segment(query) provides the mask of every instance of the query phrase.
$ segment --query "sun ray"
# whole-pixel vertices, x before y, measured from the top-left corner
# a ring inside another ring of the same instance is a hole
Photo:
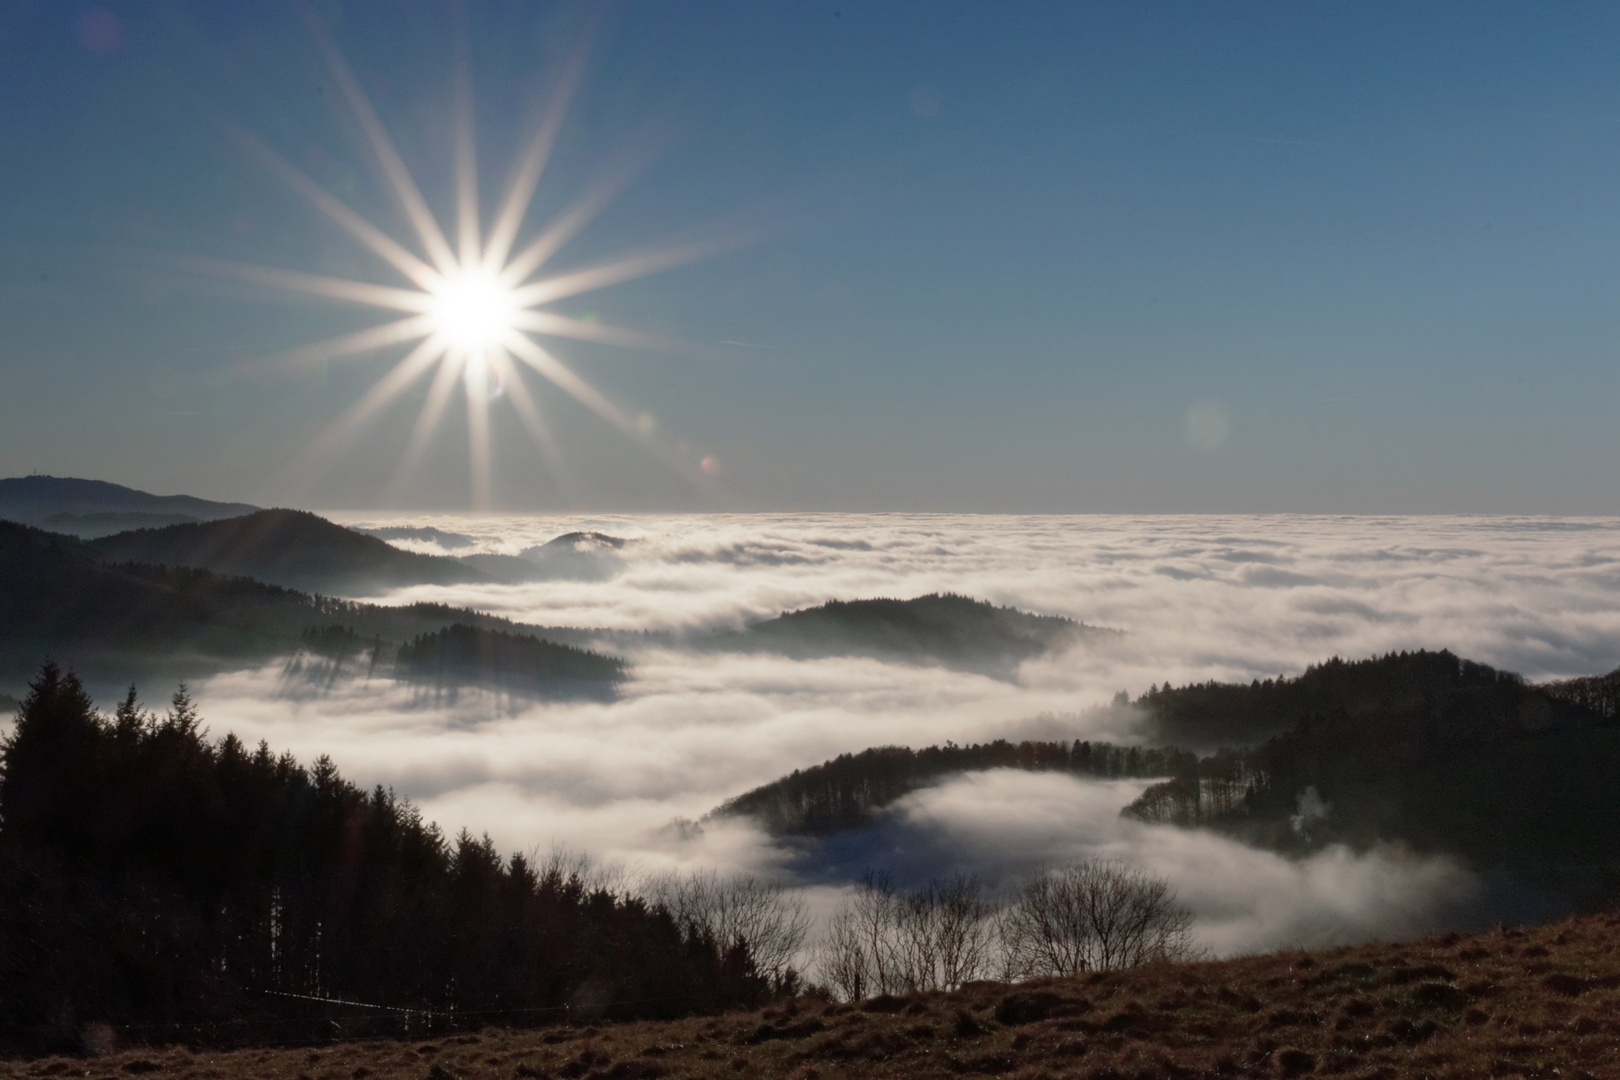
[[[589,292],[652,274],[699,259],[725,246],[722,241],[696,242],[619,259],[512,289],[513,301],[522,309]]]
[[[639,440],[640,434],[634,423],[620,408],[558,360],[549,352],[524,334],[513,334],[502,342],[507,350],[538,373],[581,403],[602,419],[617,427],[626,434]]]
[[[455,178],[457,201],[457,223],[460,266],[469,269],[479,264],[480,227],[478,203],[476,154],[474,136],[474,116],[467,34],[459,7],[457,13],[456,54],[454,66],[455,156]]]
[[[474,510],[485,511],[491,508],[493,498],[492,461],[492,439],[489,420],[490,403],[489,366],[483,357],[473,356],[466,362],[464,373],[464,396],[466,400],[469,441],[469,456]]]
[[[327,430],[335,434],[325,437],[346,439],[354,431],[368,421],[417,381],[441,359],[445,351],[443,343],[436,338],[427,338],[416,347],[333,423]]]
[[[304,173],[248,132],[233,129],[233,134],[243,147],[266,164],[296,191],[345,230],[423,289],[431,287],[440,277],[439,273],[362,216],[328,193]]]
[[[698,487],[706,486],[708,479],[688,462],[671,453],[599,390],[577,374],[526,334],[513,333],[502,342],[507,350],[565,393],[619,430],[620,434],[641,445],[652,455]]]
[[[501,269],[501,281],[513,286],[519,285],[536,272],[571,239],[586,227],[595,217],[628,182],[628,174],[606,179],[596,184],[582,197],[569,206],[537,237]]]
[[[565,337],[653,352],[678,353],[692,353],[700,351],[698,346],[639,331],[558,315],[554,313],[525,309],[517,312],[511,320],[514,328],[552,336]]]
[[[416,467],[435,433],[461,374],[461,366],[448,351],[441,358],[438,371],[429,389],[426,399],[415,423],[408,443],[388,487],[390,499],[400,491]]]
[[[507,351],[616,428],[627,437],[640,444],[678,473],[698,483],[703,482],[702,474],[686,462],[672,455],[609,399],[526,335],[515,333],[503,342]]]
[[[306,487],[319,477],[336,457],[359,433],[363,427],[429,370],[444,353],[444,344],[433,336],[421,342],[381,379],[371,386],[364,395],[329,424],[296,455],[281,472],[273,486],[278,490],[299,486]]]
[[[500,269],[505,262],[529,208],[565,117],[584,72],[589,46],[588,40],[575,49],[537,129],[511,177],[506,198],[489,234],[485,250],[486,269],[492,272]]]
[[[180,256],[175,261],[182,267],[208,275],[231,278],[252,284],[399,311],[421,314],[429,313],[433,307],[432,295],[423,292],[297,271],[197,256]]]
[[[292,366],[309,366],[320,363],[360,355],[428,336],[434,332],[434,322],[431,315],[411,315],[403,319],[351,333],[338,335],[267,359]]]
[[[365,93],[320,20],[312,11],[306,10],[306,19],[331,72],[379,163],[396,199],[417,233],[431,261],[443,274],[453,271],[456,265],[454,256],[444,235]]]
[[[520,372],[503,349],[491,353],[490,362],[501,378],[514,410],[540,451],[542,462],[564,498],[571,502],[574,495],[573,483],[558,445],[538,402],[529,392]]]

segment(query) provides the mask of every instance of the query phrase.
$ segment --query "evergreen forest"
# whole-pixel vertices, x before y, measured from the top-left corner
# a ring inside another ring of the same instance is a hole
[[[757,1002],[772,989],[742,941],[723,942],[659,905],[607,888],[575,860],[501,855],[487,837],[447,836],[389,790],[356,788],[324,756],[308,767],[264,744],[249,748],[230,734],[212,740],[183,688],[162,715],[142,708],[133,688],[111,717],[99,714],[76,676],[48,663],[30,685],[11,734],[0,744],[0,1051],[74,1051],[102,1025],[133,1041],[226,1045],[635,1017],[673,1017]]]

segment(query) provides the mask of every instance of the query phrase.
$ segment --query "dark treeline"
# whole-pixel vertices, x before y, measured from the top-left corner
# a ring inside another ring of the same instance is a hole
[[[531,635],[521,635],[457,623],[432,633],[420,635],[398,647],[395,670],[400,677],[428,681],[448,687],[469,683],[552,697],[611,694],[612,688],[626,676],[626,666],[623,660],[599,653],[553,643]]]
[[[904,796],[957,773],[999,768],[1062,772],[1100,778],[1171,776],[1197,765],[1197,756],[1172,748],[1123,747],[1101,742],[1047,742],[999,740],[985,744],[932,746],[921,750],[891,746],[840,756],[813,768],[801,770],[730,800],[713,812],[718,815],[748,815],[776,834],[822,835],[871,824],[874,814]]]
[[[1420,650],[1353,662],[1336,658],[1310,667],[1299,677],[1231,684],[1213,682],[1174,688],[1153,688],[1136,700],[1155,735],[1167,741],[1206,748],[1254,745],[1290,729],[1303,718],[1340,710],[1350,713],[1416,708],[1441,700],[1457,704],[1455,715],[1469,714],[1472,703],[1493,708],[1505,701],[1518,702],[1526,692],[1519,676],[1455,657],[1448,651],[1433,652]]]
[[[1558,700],[1577,705],[1610,720],[1620,719],[1620,667],[1606,675],[1581,677],[1541,684],[1538,688]]]
[[[1517,676],[1441,652],[1399,653],[1323,672],[1393,689],[1385,697],[1357,693],[1297,719],[1288,730],[1254,747],[1186,761],[1171,779],[1150,788],[1125,813],[1150,822],[1218,828],[1275,848],[1301,850],[1340,840],[1357,846],[1397,839],[1422,849],[1460,854],[1481,865],[1556,864],[1620,868],[1620,790],[1612,781],[1620,767],[1620,734],[1610,713],[1526,684]],[[1263,689],[1232,698],[1258,710]],[[1194,689],[1205,702],[1220,700],[1207,686]],[[1282,679],[1272,693],[1285,698],[1293,689]]]
[[[358,654],[369,645],[374,652],[380,650],[380,636],[369,642],[358,634],[353,627],[340,624],[306,627],[300,635],[300,647],[305,651],[335,659],[348,659]]]
[[[138,707],[133,689],[111,718],[99,715],[76,678],[49,664],[33,683],[0,753],[0,1039],[11,1050],[73,1049],[98,1025],[111,1025],[132,1040],[214,1043],[313,1039],[498,1023],[532,1024],[598,1017],[665,1017],[753,1002],[769,990],[743,945],[717,943],[659,908],[593,885],[563,859],[539,865],[463,832],[451,841],[388,790],[363,791],[343,779],[324,756],[308,769],[263,744],[252,750],[230,735],[210,742],[183,688],[162,717]]]

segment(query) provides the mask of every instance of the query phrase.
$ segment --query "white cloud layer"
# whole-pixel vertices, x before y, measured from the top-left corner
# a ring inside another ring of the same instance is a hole
[[[1098,782],[1059,775],[996,770],[962,777],[907,798],[879,831],[900,834],[884,846],[917,859],[948,859],[999,882],[1028,873],[1041,865],[1086,859],[1110,859],[1132,863],[1170,881],[1196,918],[1195,934],[1219,955],[1286,945],[1317,947],[1369,938],[1409,936],[1470,916],[1483,887],[1467,870],[1445,858],[1419,858],[1391,847],[1358,855],[1338,845],[1296,861],[1212,834],[1146,824],[1119,817],[1119,808],[1139,794],[1146,783],[1131,781]]]
[[[876,745],[975,741],[1029,730],[1037,713],[1076,714],[1126,688],[1134,697],[1153,683],[1288,675],[1333,654],[1354,658],[1400,648],[1444,648],[1538,678],[1607,671],[1620,663],[1620,519],[1205,517],[1007,517],[928,515],[798,515],[505,518],[340,515],[347,523],[428,525],[477,538],[478,550],[514,554],[566,532],[593,529],[633,539],[595,581],[584,575],[519,586],[413,589],[384,600],[430,599],[468,605],[537,624],[631,628],[711,628],[836,599],[950,591],[1127,631],[1122,641],[1026,663],[1016,684],[945,670],[850,659],[795,662],[764,656],[694,656],[662,649],[634,654],[635,675],[618,703],[523,704],[472,693],[447,706],[386,681],[342,683],[327,695],[288,694],[277,668],[220,676],[194,688],[210,726],[310,758],[327,752],[353,781],[393,785],[446,827],[487,831],[508,851],[561,843],[648,870],[680,866],[757,867],[781,863],[784,854],[742,825],[685,834],[667,827],[674,817],[697,818],[730,795],[837,754]],[[1223,841],[1118,821],[1131,791],[1056,777],[1010,785],[983,777],[918,795],[905,811],[975,865],[978,852],[1014,851],[1034,862],[1097,849],[1127,855],[1170,876],[1199,911],[1204,934],[1221,949],[1360,936],[1428,925],[1467,896],[1470,881],[1453,867],[1383,852],[1359,858],[1338,850],[1295,864]],[[1130,737],[1046,720],[1041,735]]]

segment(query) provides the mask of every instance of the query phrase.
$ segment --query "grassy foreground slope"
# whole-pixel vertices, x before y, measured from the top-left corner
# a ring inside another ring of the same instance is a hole
[[[195,1080],[443,1080],[753,1077],[833,1080],[844,1077],[944,1078],[962,1076],[1140,1078],[1337,1075],[1360,1077],[1612,1077],[1620,1074],[1620,916],[1610,914],[1472,936],[1449,934],[1401,944],[1373,944],[1314,953],[1293,952],[1014,985],[980,982],[953,993],[875,999],[858,1008],[805,997],[767,1009],[675,1021],[509,1031],[221,1053],[127,1048],[92,1062],[70,1059],[0,1062],[0,1078],[67,1075],[117,1078],[149,1072]],[[333,1017],[300,1034],[306,1040],[341,1030],[343,1006],[333,1005]]]

